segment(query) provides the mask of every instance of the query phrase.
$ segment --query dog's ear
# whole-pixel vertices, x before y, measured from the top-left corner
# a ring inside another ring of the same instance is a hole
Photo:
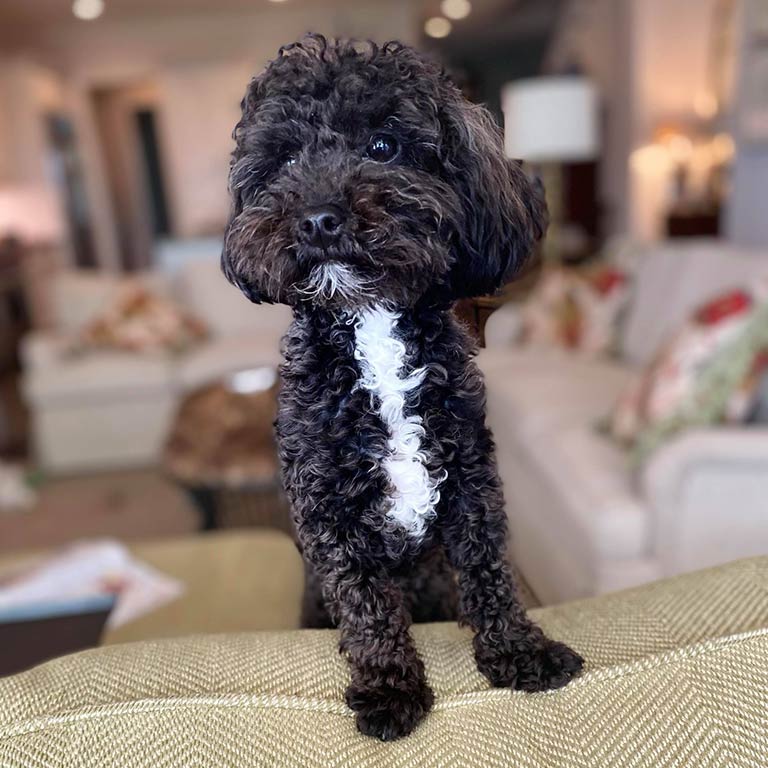
[[[533,252],[546,230],[548,219],[543,187],[539,181],[529,178],[519,161],[506,159],[501,132],[490,114],[484,107],[470,104],[454,88],[441,119],[443,134],[443,164],[461,199],[464,216],[464,229],[458,236],[456,261],[448,277],[448,288],[453,298],[472,297],[492,293],[514,276]]]
[[[252,80],[241,103],[241,117],[232,134],[235,144],[231,159],[229,175],[229,190],[231,198],[231,205],[229,219],[225,229],[221,261],[221,268],[226,278],[234,285],[253,303],[273,303],[273,299],[268,295],[263,287],[253,284],[256,277],[255,271],[247,269],[248,253],[248,240],[243,230],[241,217],[245,204],[244,198],[249,194],[250,171],[244,147],[247,127],[260,97],[260,81],[258,77]],[[248,272],[249,278],[244,277]]]

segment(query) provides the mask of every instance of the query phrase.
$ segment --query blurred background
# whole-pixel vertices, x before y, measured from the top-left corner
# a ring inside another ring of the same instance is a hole
[[[766,448],[766,280],[768,270],[768,3],[763,0],[73,0],[3,0],[0,4],[0,557],[100,536],[130,542],[188,535],[209,528],[287,527],[271,436],[279,339],[290,319],[284,307],[251,307],[219,274],[218,257],[229,204],[226,186],[231,137],[245,85],[283,45],[307,32],[412,43],[443,62],[470,99],[486,103],[503,127],[508,156],[523,158],[545,181],[553,222],[538,264],[498,297],[479,297],[457,308],[485,345],[478,358],[489,383],[489,418],[497,438],[519,566],[536,599],[547,602],[593,594],[768,550],[768,452]]]

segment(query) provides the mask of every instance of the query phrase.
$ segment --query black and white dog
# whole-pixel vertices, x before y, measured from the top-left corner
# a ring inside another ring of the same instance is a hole
[[[505,556],[506,518],[491,433],[485,424],[484,383],[472,359],[475,347],[450,311],[454,299],[491,293],[512,276],[546,229],[546,213],[540,188],[504,156],[499,131],[485,108],[471,105],[439,68],[405,45],[328,41],[316,35],[280,49],[279,56],[247,87],[229,176],[233,205],[222,258],[225,275],[252,300],[291,304],[295,318],[285,339],[277,430],[284,480],[308,574],[303,616],[306,627],[338,626],[352,672],[347,697],[361,731],[388,740],[410,733],[434,701],[409,633],[410,622],[460,618],[472,627],[477,665],[494,685],[537,691],[563,686],[582,668],[582,658],[563,645],[548,639],[527,617],[517,597]]]

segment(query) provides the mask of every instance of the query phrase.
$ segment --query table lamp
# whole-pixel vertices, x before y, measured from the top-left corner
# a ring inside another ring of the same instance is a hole
[[[582,161],[594,158],[598,152],[597,93],[592,82],[580,75],[523,79],[506,84],[502,89],[502,104],[505,120],[505,150],[508,157],[523,160],[539,167],[544,183],[550,215],[550,224],[545,250],[546,259],[553,261],[559,260],[562,220],[562,163]]]

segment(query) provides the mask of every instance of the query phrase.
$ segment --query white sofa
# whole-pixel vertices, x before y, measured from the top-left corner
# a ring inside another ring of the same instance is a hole
[[[290,309],[282,306],[254,306],[226,281],[218,267],[220,244],[213,240],[169,245],[158,255],[159,269],[148,277],[156,288],[167,292],[205,321],[212,335],[205,344],[178,358],[115,352],[100,352],[74,357],[61,354],[68,338],[114,296],[118,277],[101,273],[65,271],[52,277],[51,295],[54,329],[29,335],[22,344],[23,390],[31,411],[34,452],[40,465],[49,472],[72,472],[149,465],[158,459],[179,399],[186,392],[238,370],[280,363],[279,342],[290,321]]]
[[[740,252],[716,241],[695,241],[678,245],[664,244],[637,255],[637,282],[631,306],[622,328],[622,361],[588,360],[552,349],[513,346],[512,338],[518,321],[515,307],[504,307],[488,320],[486,344],[478,359],[487,379],[489,420],[495,434],[510,519],[514,559],[540,599],[548,603],[593,595],[739,558],[768,553],[768,428],[715,428],[688,432],[659,449],[640,472],[631,472],[625,452],[595,429],[596,423],[607,414],[633,371],[648,361],[666,335],[687,317],[693,307],[717,292],[768,275],[768,253]]]

